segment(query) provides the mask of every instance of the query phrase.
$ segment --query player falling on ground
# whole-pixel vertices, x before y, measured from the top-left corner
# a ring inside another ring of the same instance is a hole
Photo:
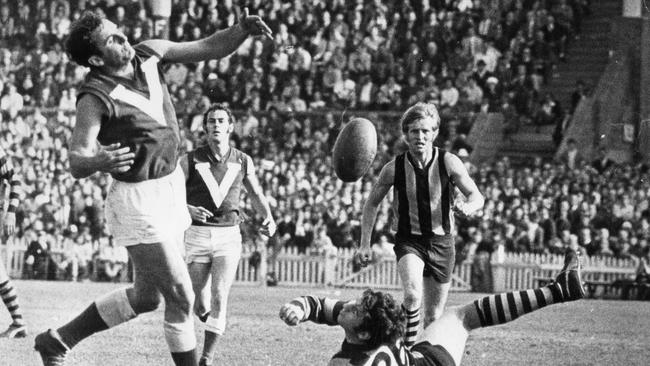
[[[360,298],[347,302],[309,296],[299,297],[282,306],[279,316],[290,326],[309,320],[320,324],[339,325],[345,330],[345,339],[339,352],[334,355],[328,364],[334,366],[350,365],[437,366],[453,366],[460,365],[470,331],[482,327],[503,324],[548,305],[581,299],[585,295],[581,280],[579,259],[575,252],[569,251],[565,257],[564,267],[553,283],[545,287],[488,296],[462,306],[447,308],[441,317],[424,329],[417,343],[409,349],[403,343],[402,338],[404,330],[405,314],[403,310],[395,301],[390,294],[366,290]]]
[[[275,233],[276,225],[269,206],[255,173],[254,164],[250,156],[230,145],[230,136],[234,129],[234,118],[231,112],[226,106],[218,104],[210,107],[204,114],[203,126],[207,136],[207,145],[202,146],[182,157],[180,163],[186,177],[187,202],[193,225],[185,233],[186,258],[195,296],[195,312],[205,324],[205,340],[200,365],[211,365],[217,345],[218,338],[223,335],[226,327],[226,311],[229,292],[235,277],[242,250],[242,239],[239,226],[241,221],[240,212],[240,196],[243,185],[251,197],[254,209],[264,218],[260,231],[263,235],[271,236]],[[211,296],[206,295],[206,288],[211,274]]]
[[[86,337],[135,318],[139,314],[152,311],[160,305],[161,297],[165,300],[164,335],[176,365],[197,365],[196,341],[191,313],[194,296],[188,271],[183,259],[180,241],[191,220],[186,206],[184,178],[178,163],[180,135],[175,113],[162,73],[161,65],[172,62],[195,62],[224,57],[237,49],[241,43],[251,35],[270,35],[270,30],[258,16],[249,16],[246,8],[236,25],[197,41],[176,43],[165,40],[147,40],[133,47],[115,24],[91,12],[86,12],[72,26],[65,46],[72,60],[91,69],[80,89],[76,113],[76,123],[71,142],[70,163],[73,176],[77,178],[87,177],[99,171],[110,173],[114,179],[106,198],[106,218],[108,227],[117,245],[126,246],[134,266],[135,280],[133,286],[112,292],[97,300],[75,318],[56,330],[50,330],[36,336],[35,349],[40,352],[44,365],[63,365],[68,351]]]
[[[27,333],[26,324],[23,318],[23,314],[18,303],[16,290],[15,290],[2,260],[0,260],[0,296],[11,316],[12,322],[6,330],[0,334],[0,338],[21,338],[26,337]],[[0,148],[0,177],[3,181],[8,182],[10,187],[8,207],[3,219],[3,238],[6,239],[15,233],[16,219],[15,213],[18,206],[22,188],[22,184],[19,176],[14,171],[9,157]]]
[[[439,132],[440,118],[434,104],[418,103],[408,109],[403,115],[400,122],[404,138],[408,146],[408,151],[397,156],[383,167],[377,181],[373,187],[363,209],[360,246],[357,253],[362,263],[367,263],[373,258],[370,245],[372,231],[380,203],[393,186],[393,208],[396,218],[395,251],[398,269],[404,292],[404,306],[408,319],[405,340],[407,346],[412,345],[417,335],[420,319],[420,308],[424,309],[424,327],[441,316],[448,296],[455,259],[455,248],[453,234],[454,210],[469,216],[483,207],[484,199],[459,157],[432,145]],[[455,186],[466,197],[466,201],[458,200],[454,203]]]

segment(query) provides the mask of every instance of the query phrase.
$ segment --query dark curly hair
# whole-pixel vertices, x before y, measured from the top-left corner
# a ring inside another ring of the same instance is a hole
[[[87,60],[94,55],[102,55],[100,49],[96,46],[91,37],[93,31],[101,25],[104,18],[100,15],[91,11],[87,11],[82,14],[80,18],[71,25],[69,34],[65,42],[65,48],[71,59],[79,65],[87,67],[92,67]]]
[[[394,299],[390,294],[368,289],[364,291],[361,300],[361,304],[365,311],[365,316],[362,324],[357,327],[354,331],[361,332],[367,332],[371,335],[366,344],[372,347],[377,347],[385,343],[394,343],[404,335],[406,319],[405,314],[402,308]]]
[[[423,119],[428,117],[433,119],[434,123],[433,130],[435,131],[439,129],[440,125],[440,117],[437,109],[435,105],[431,103],[419,102],[409,108],[403,115],[400,120],[402,132],[406,134],[408,131],[409,125],[417,120]]]
[[[210,106],[203,116],[203,125],[204,129],[206,128],[207,120],[210,113],[218,110],[222,110],[226,112],[229,118],[230,125],[235,123],[235,118],[231,111],[226,104],[216,103]]]

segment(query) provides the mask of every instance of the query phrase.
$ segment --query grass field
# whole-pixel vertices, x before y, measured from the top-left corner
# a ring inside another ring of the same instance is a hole
[[[463,365],[648,365],[650,361],[650,302],[584,300],[574,303],[557,305],[526,316],[506,325],[478,330],[470,337]],[[275,287],[270,288],[234,286],[231,296],[228,331],[221,342],[217,365],[324,365],[341,344],[343,333],[339,328],[305,323],[297,327],[287,327],[276,317],[280,305],[293,297],[307,293],[344,299],[355,297],[359,290],[316,289]],[[16,281],[21,303],[30,326],[30,337],[16,340],[0,339],[0,366],[17,365],[21,366],[40,365],[40,358],[32,349],[34,335],[48,327],[59,326],[78,313],[96,297],[119,286],[114,284],[25,281]],[[134,365],[172,365],[162,333],[162,310],[142,316],[129,323],[96,335],[78,345],[70,354],[69,365],[129,366]],[[480,294],[451,293],[449,305],[462,304],[481,296]],[[6,310],[0,310],[0,326],[5,327],[10,322]],[[196,332],[201,342],[202,332]]]

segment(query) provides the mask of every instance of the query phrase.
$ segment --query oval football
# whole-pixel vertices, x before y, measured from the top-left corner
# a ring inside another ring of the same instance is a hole
[[[354,118],[343,127],[336,139],[332,154],[333,167],[338,178],[345,182],[353,182],[359,179],[367,172],[373,161],[377,151],[377,134],[374,125],[368,120],[364,118]]]

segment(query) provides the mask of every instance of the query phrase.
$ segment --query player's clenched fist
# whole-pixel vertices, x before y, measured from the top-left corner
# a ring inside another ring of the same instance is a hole
[[[287,303],[282,306],[280,310],[279,316],[287,325],[294,326],[301,322],[304,318],[305,314],[304,310],[299,306],[291,303]]]
[[[368,265],[372,260],[372,251],[369,245],[360,245],[359,247],[354,254],[353,257],[360,265],[364,267]]]

